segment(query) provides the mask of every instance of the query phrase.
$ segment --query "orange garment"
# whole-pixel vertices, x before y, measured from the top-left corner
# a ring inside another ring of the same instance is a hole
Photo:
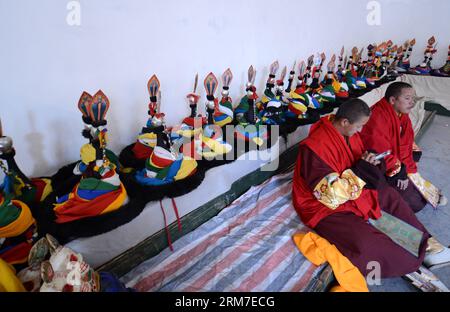
[[[0,237],[8,238],[9,237],[14,237],[22,234],[35,223],[35,219],[33,217],[29,207],[21,201],[17,200],[11,200],[11,204],[15,205],[17,207],[21,208],[21,212],[18,218],[9,224],[5,226],[0,228]]]
[[[335,287],[335,291],[340,291],[344,290],[348,292],[368,292],[368,288],[365,279],[359,270],[343,255],[339,251],[336,247],[320,236],[312,232],[305,233],[297,233],[293,235],[293,240],[297,247],[308,260],[317,266],[327,262],[329,263],[338,282],[340,287]]]
[[[123,184],[121,183],[118,189],[99,196],[92,200],[86,200],[78,196],[77,191],[78,185],[74,188],[67,201],[60,204],[55,204],[54,210],[56,217],[56,223],[64,223],[88,217],[93,217],[116,210],[121,208],[127,196],[127,193]]]

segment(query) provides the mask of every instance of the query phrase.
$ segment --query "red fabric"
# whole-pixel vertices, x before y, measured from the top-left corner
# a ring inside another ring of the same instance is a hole
[[[96,200],[90,200],[88,201],[81,198],[77,195],[76,188],[74,191],[74,197],[70,199],[63,205],[58,207],[55,211],[56,219],[55,223],[65,223],[84,218],[89,217],[100,215],[103,210],[104,210],[120,196],[122,189],[119,187],[118,189],[99,196],[94,199]]]
[[[132,149],[133,152],[135,157],[138,159],[147,159],[152,154],[153,150],[152,148],[143,144],[138,141],[134,144],[134,145]]]
[[[41,200],[43,192],[47,184],[46,183],[44,180],[35,178],[31,180],[32,184],[35,186],[36,190],[34,201],[35,203],[39,203]]]
[[[172,243],[170,232],[169,228],[168,228],[166,216],[162,203],[162,200],[160,200],[160,207],[162,211],[163,215],[164,222],[166,234],[167,234],[167,238],[169,247],[171,251],[175,251],[174,250]]]
[[[204,125],[207,123],[206,118],[207,117],[186,117],[185,119],[184,117],[183,123],[184,123],[191,127],[199,127]]]
[[[28,258],[28,255],[31,249],[32,245],[31,243],[27,242],[22,242],[10,249],[1,254],[0,257],[2,259],[6,262],[10,264],[21,264],[27,262]]]
[[[414,133],[411,121],[408,114],[403,114],[399,117],[393,107],[384,97],[371,108],[372,113],[368,123],[364,127],[361,134],[362,139],[367,149],[372,149],[380,153],[390,149],[392,154],[385,158],[387,172],[391,171],[395,166],[398,160],[405,165],[408,173],[417,173],[417,166],[413,159],[412,149],[414,141]]]
[[[341,212],[351,212],[366,219],[371,218],[379,218],[381,213],[377,198],[378,198],[377,192],[373,190],[364,189],[358,199],[344,203],[334,210],[327,207],[318,201],[314,195],[312,190],[301,176],[301,158],[299,154],[294,173],[293,184],[293,204],[303,223],[312,228],[314,228],[323,218],[334,213]],[[342,135],[337,131],[329,120],[328,115],[312,126],[309,136],[299,144],[304,144],[326,163],[333,170],[340,174],[344,171],[352,166],[361,156],[364,151],[364,147],[358,133],[349,138],[349,146]]]

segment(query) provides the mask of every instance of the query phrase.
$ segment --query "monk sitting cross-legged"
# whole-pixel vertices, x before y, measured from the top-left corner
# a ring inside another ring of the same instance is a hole
[[[388,183],[398,191],[414,212],[420,211],[428,202],[435,207],[441,205],[446,205],[447,200],[440,190],[429,182],[423,179],[418,172],[416,162],[418,162],[422,153],[414,142],[414,133],[409,114],[414,106],[414,100],[415,92],[411,85],[403,82],[393,82],[387,89],[384,97],[371,108],[372,113],[370,119],[361,132],[361,136],[366,148],[375,150],[380,153],[388,150],[392,153],[385,157],[386,165],[386,175]]]
[[[365,150],[359,132],[369,119],[371,112],[366,103],[358,99],[352,99],[342,104],[335,115],[326,116],[312,126],[309,136],[301,142],[293,180],[293,204],[303,223],[315,230],[318,234],[336,246],[341,253],[345,256],[365,275],[369,274],[370,263],[377,262],[381,270],[381,277],[410,276],[418,270],[425,258],[436,254],[445,255],[441,263],[450,261],[448,249],[439,244],[435,239],[430,239],[430,234],[418,220],[408,205],[396,191],[386,183],[384,175],[385,160],[379,160],[374,153]]]

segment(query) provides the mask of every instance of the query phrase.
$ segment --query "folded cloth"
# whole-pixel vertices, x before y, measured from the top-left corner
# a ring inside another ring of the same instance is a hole
[[[349,259],[342,255],[336,247],[320,236],[312,232],[305,233],[297,233],[293,235],[293,240],[297,247],[308,260],[317,266],[322,264],[328,262],[332,268],[335,276],[340,286],[340,291],[344,290],[348,292],[368,292],[368,288],[364,277],[358,269],[351,263]]]

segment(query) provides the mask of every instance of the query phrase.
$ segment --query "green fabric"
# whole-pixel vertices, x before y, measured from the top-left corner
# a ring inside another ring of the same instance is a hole
[[[162,180],[166,177],[170,168],[170,166],[167,166],[163,168],[160,168],[152,165],[150,161],[150,159],[149,157],[146,161],[145,168],[146,166],[146,170],[156,173],[155,179],[156,178]]]
[[[222,102],[219,104],[232,110],[233,110],[232,105],[233,104],[229,101],[224,101],[226,102]]]
[[[237,110],[248,111],[249,107],[248,101],[248,97],[246,94],[241,100],[239,104],[236,109]]]
[[[106,182],[100,180],[95,178],[85,178],[80,181],[79,185],[79,189],[86,190],[115,190],[119,187]]]
[[[170,168],[170,166],[166,166],[168,167],[165,167],[159,170],[159,172],[157,172],[156,178],[159,179],[164,180],[166,177]]]
[[[21,209],[12,204],[10,200],[4,197],[4,201],[2,205],[0,205],[0,227],[3,227],[11,223],[16,220],[19,216],[21,211]]]
[[[37,191],[37,187],[33,186],[29,189],[25,187],[21,189],[22,193],[22,194],[15,199],[22,201],[29,206],[33,205],[35,202],[36,195]]]
[[[416,228],[401,220],[383,211],[382,217],[377,220],[369,220],[370,224],[389,237],[396,243],[408,251],[415,256],[419,258],[419,249],[422,238],[424,233]]]
[[[105,152],[105,154],[109,161],[113,163],[119,170],[120,168],[120,163],[118,158],[116,154],[115,156],[115,153],[108,149],[106,149]]]

